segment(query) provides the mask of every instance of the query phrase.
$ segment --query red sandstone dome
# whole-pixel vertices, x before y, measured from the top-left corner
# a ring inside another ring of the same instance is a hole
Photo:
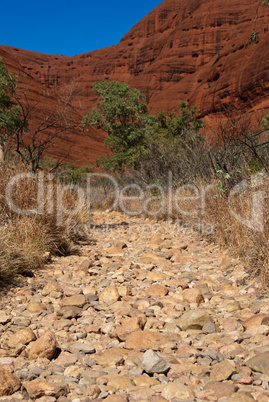
[[[31,78],[31,85],[29,89],[33,98],[38,97],[41,87],[60,88],[67,84],[73,86],[74,96],[71,102],[74,112],[82,116],[94,106],[96,98],[92,90],[92,84],[99,79],[114,79],[127,82],[131,87],[139,88],[146,96],[152,112],[176,110],[181,99],[197,105],[203,115],[212,120],[219,113],[228,108],[246,113],[258,112],[263,115],[269,106],[269,8],[265,7],[262,1],[246,0],[228,0],[224,2],[220,0],[165,0],[131,29],[122,39],[118,45],[72,57],[56,55],[46,55],[5,46],[0,46],[0,54],[13,72],[20,65]],[[73,145],[68,158],[80,164],[90,164],[103,153],[102,143],[104,136],[93,129],[87,133],[70,133],[60,145],[61,150],[66,150],[69,143]],[[248,44],[253,31],[258,32],[258,41]]]

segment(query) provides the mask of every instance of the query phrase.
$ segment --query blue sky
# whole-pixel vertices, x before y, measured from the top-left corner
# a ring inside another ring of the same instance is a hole
[[[59,54],[71,56],[112,45],[117,44],[124,35],[133,25],[139,21],[155,7],[160,4],[162,0],[105,0],[101,1],[95,0],[48,0],[40,2],[36,0],[0,0],[1,12],[0,35],[0,45],[7,45],[48,54]]]

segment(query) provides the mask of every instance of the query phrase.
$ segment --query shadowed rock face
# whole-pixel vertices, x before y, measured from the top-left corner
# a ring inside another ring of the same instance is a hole
[[[56,55],[51,56],[9,47],[0,46],[0,55],[5,51],[21,64],[34,80],[50,88],[61,87],[66,84],[72,85],[75,95],[71,103],[84,115],[94,105],[96,98],[92,90],[92,83],[101,79],[114,79],[124,81],[144,92],[152,112],[177,110],[177,105],[183,99],[199,107],[202,114],[212,120],[215,114],[226,108],[244,108],[244,112],[260,111],[261,115],[269,105],[269,49],[268,45],[269,33],[269,8],[264,7],[260,2],[243,0],[204,0],[165,0],[138,23],[124,36],[118,45],[71,57]],[[246,46],[253,30],[259,32],[258,41],[250,46]],[[82,143],[87,144],[93,140],[89,138]]]

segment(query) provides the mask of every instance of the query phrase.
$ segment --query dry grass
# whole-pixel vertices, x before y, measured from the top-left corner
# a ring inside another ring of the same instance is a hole
[[[37,269],[42,267],[44,263],[44,258],[45,252],[49,250],[49,243],[46,231],[36,219],[32,219],[28,217],[22,217],[13,220],[5,226],[0,226],[0,234],[1,238],[0,249],[0,277],[2,281],[10,280],[18,273],[24,274],[26,272]]]
[[[7,186],[11,179],[20,172],[14,169],[3,167],[0,170],[1,177],[0,190],[0,234],[1,238],[0,249],[0,280],[4,283],[13,279],[16,275],[35,270],[43,267],[47,259],[48,254],[54,255],[70,253],[74,247],[74,243],[83,240],[87,240],[89,235],[87,225],[91,223],[91,218],[86,210],[86,206],[72,216],[63,212],[63,224],[59,224],[57,216],[57,210],[53,210],[48,213],[35,213],[30,215],[18,214],[12,210],[8,204],[6,194]],[[38,181],[31,179],[21,179],[12,189],[12,198],[17,207],[26,210],[36,208],[37,203],[38,185]],[[63,205],[66,210],[70,210],[77,202],[75,193],[71,190],[65,192],[64,202]],[[57,192],[55,182],[52,185],[54,196]]]
[[[232,209],[236,214],[245,219],[250,221],[252,216],[253,212],[263,211],[263,228],[253,227],[249,227],[238,220],[231,212],[227,197],[216,199],[210,199],[208,206],[207,217],[213,222],[215,229],[211,239],[218,241],[221,246],[230,250],[234,256],[239,257],[245,264],[252,278],[259,275],[265,285],[268,286],[269,282],[269,212],[268,195],[269,197],[268,186],[269,178],[267,178],[264,187],[263,205],[253,209],[253,193],[250,191],[245,192],[245,194],[239,194],[232,199],[231,204]]]

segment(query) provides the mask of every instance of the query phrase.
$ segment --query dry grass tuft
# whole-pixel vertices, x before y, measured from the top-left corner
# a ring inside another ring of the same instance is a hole
[[[231,199],[231,207],[230,207],[228,198],[210,199],[208,205],[207,217],[213,222],[215,229],[213,235],[209,238],[216,241],[224,248],[228,248],[234,256],[239,257],[245,263],[251,277],[255,277],[259,276],[267,287],[269,283],[269,226],[269,206],[268,201],[269,197],[268,186],[269,178],[267,178],[264,188],[263,204],[253,209],[253,194],[251,191],[240,194]],[[262,221],[263,225],[258,231],[259,227],[249,227],[238,220],[231,212],[231,208],[239,216],[250,222],[254,212],[263,211]]]
[[[16,275],[35,270],[44,266],[48,254],[56,255],[70,253],[76,242],[89,239],[88,227],[91,222],[91,218],[88,213],[85,206],[75,214],[71,216],[63,212],[63,224],[59,224],[56,210],[41,214],[37,213],[28,215],[24,214],[18,214],[11,209],[7,201],[6,192],[7,186],[11,179],[21,171],[12,168],[0,167],[0,173],[2,179],[0,185],[0,235],[1,239],[0,246],[0,280],[4,283],[13,279]],[[38,185],[38,181],[31,179],[22,179],[12,188],[12,198],[17,207],[26,210],[36,208],[37,203]],[[64,204],[64,208],[68,211],[75,205],[77,201],[75,193],[71,191],[65,191]],[[56,183],[53,183],[53,193],[57,194]]]

